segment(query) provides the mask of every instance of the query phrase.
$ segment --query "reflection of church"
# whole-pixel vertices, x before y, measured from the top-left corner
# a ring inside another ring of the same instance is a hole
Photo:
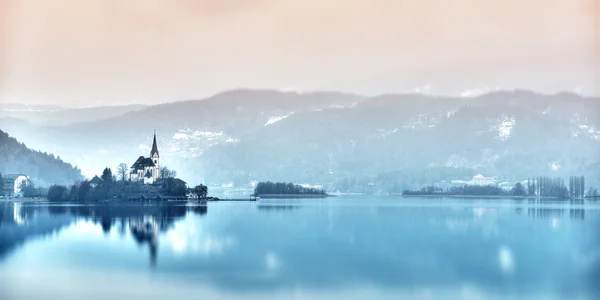
[[[155,265],[156,261],[157,249],[158,242],[159,226],[157,222],[154,217],[150,216],[145,216],[142,218],[137,218],[129,220],[129,227],[132,235],[139,244],[148,243],[150,250],[150,257],[152,265]]]
[[[156,182],[160,175],[159,172],[160,159],[159,152],[157,148],[156,135],[155,131],[152,148],[149,157],[140,156],[136,161],[130,168],[130,181],[142,182],[146,184],[152,184]]]

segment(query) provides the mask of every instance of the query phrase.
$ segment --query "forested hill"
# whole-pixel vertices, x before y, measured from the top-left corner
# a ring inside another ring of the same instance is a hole
[[[5,174],[21,173],[29,176],[37,186],[48,186],[52,184],[68,184],[83,178],[81,171],[77,168],[61,160],[60,157],[55,157],[54,155],[28,149],[24,144],[11,137],[0,129],[0,173]]]

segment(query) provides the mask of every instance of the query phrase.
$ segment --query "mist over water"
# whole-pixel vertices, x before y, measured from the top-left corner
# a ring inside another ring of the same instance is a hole
[[[195,299],[202,297],[213,299],[245,298],[282,299],[373,298],[377,299],[422,298],[504,299],[509,298],[545,299],[592,299],[600,293],[596,283],[600,278],[599,205],[593,202],[541,202],[537,200],[481,199],[406,199],[369,197],[341,198],[324,200],[266,200],[242,203],[210,203],[206,206],[165,206],[161,207],[84,205],[3,204],[0,209],[0,277],[5,284],[0,292],[3,299],[38,299],[50,294],[64,299],[76,299],[80,297],[126,299],[174,297],[180,299]],[[143,221],[154,225],[150,233],[140,233],[138,224]]]

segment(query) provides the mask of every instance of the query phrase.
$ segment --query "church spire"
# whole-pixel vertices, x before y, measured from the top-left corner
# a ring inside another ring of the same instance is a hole
[[[150,155],[152,157],[153,157],[155,153],[158,157],[159,156],[159,152],[157,147],[156,136],[156,130],[154,130],[154,135],[152,149]]]

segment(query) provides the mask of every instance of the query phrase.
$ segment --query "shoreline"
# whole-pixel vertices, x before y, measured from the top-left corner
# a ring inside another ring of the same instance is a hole
[[[326,194],[327,195],[309,194],[262,194],[255,197],[257,197],[263,199],[293,199],[312,198],[322,198],[335,197],[337,196]]]
[[[551,197],[529,196],[517,196],[495,195],[408,195],[396,194],[392,196],[399,197],[406,197],[429,198],[487,198],[492,199],[496,198],[513,199],[540,199],[551,200],[549,199],[556,200],[594,200],[599,198],[563,198]]]

